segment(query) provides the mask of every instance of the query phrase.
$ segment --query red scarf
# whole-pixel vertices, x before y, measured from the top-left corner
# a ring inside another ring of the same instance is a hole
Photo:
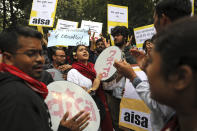
[[[77,70],[83,75],[88,78],[91,79],[91,80],[93,84],[93,82],[96,77],[96,72],[94,68],[94,64],[89,62],[88,63],[87,65],[84,64],[80,62],[74,62],[72,65],[73,68]]]
[[[8,72],[24,80],[31,89],[38,93],[42,95],[44,99],[45,99],[48,94],[48,90],[45,84],[39,81],[34,79],[14,66],[5,64],[3,63],[1,63],[0,66],[0,72]]]

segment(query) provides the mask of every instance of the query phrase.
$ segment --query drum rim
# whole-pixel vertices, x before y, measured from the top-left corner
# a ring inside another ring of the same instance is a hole
[[[99,57],[102,53],[103,52],[107,49],[111,48],[115,48],[114,47],[120,51],[121,57],[120,55],[121,58],[119,59],[124,59],[124,54],[119,47],[115,46],[112,46],[108,47],[101,52],[101,53],[97,58],[98,61]],[[118,72],[117,71],[117,68],[116,70],[112,76],[107,79],[103,80],[101,79],[102,82],[109,82],[117,78],[114,76],[117,76]],[[96,64],[97,61],[96,60],[94,67],[95,71],[97,72],[95,68]],[[114,63],[114,62],[113,61],[113,63]],[[116,78],[113,78],[114,77]]]

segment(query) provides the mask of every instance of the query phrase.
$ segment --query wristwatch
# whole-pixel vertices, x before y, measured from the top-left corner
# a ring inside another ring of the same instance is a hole
[[[95,94],[95,90],[92,88],[90,89],[89,90],[91,95],[94,95]]]

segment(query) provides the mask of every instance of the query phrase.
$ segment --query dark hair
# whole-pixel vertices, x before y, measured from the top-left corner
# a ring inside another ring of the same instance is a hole
[[[74,58],[74,57],[76,54],[79,47],[82,46],[86,47],[88,49],[85,45],[79,44],[81,45],[78,45],[73,48],[72,55],[71,60],[72,58],[72,63],[76,61]]]
[[[155,51],[159,53],[161,57],[161,69],[164,76],[166,80],[170,74],[173,74],[179,72],[176,70],[179,66],[183,65],[187,65],[191,67],[193,71],[197,71],[197,42],[196,44],[197,38],[196,36],[197,32],[197,17],[193,17],[191,18],[187,18],[181,19],[175,22],[157,34],[154,42],[155,46]]]
[[[17,49],[21,48],[20,47],[19,42],[18,44],[18,39],[20,36],[29,37],[33,37],[41,40],[42,38],[42,34],[39,32],[31,28],[22,26],[17,26],[16,28],[6,29],[5,31],[1,32],[0,37],[0,51],[1,49],[3,53],[4,52],[7,51],[5,52],[15,53]]]
[[[146,46],[147,42],[151,42],[151,39],[148,39],[144,41],[143,45],[142,49],[143,47],[143,51],[144,49],[147,54],[147,50]]]
[[[191,14],[192,9],[191,5],[191,1],[189,0],[160,0],[157,4],[155,8],[156,13],[160,19],[163,13],[164,14],[168,17],[169,17],[171,21],[173,21],[185,16],[190,16]]]
[[[56,51],[59,50],[61,50],[65,52],[66,51],[62,48],[64,47],[52,47],[52,56],[55,55],[56,55]]]
[[[103,41],[100,37],[100,39],[96,40],[96,46],[99,42],[103,42]]]
[[[119,34],[121,34],[124,38],[128,39],[129,34],[129,30],[124,26],[117,26],[111,29],[111,34],[113,37]]]

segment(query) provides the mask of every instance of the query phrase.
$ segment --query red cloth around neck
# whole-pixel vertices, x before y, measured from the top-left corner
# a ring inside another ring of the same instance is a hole
[[[91,79],[92,83],[96,77],[96,72],[94,68],[94,64],[89,62],[88,63],[87,65],[84,64],[80,62],[74,62],[72,65],[73,68],[77,70],[83,75],[88,78]]]
[[[28,83],[28,85],[31,89],[40,94],[41,94],[44,99],[45,99],[48,94],[48,90],[45,84],[44,83],[37,80],[31,77],[25,73],[21,71],[21,70],[14,66],[5,64],[6,63],[1,63],[0,66],[0,71],[3,72],[8,72],[22,79],[27,83]]]

